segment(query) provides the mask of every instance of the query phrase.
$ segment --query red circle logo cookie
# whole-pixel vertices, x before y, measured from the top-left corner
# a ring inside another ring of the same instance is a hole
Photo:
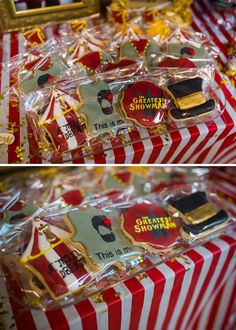
[[[157,87],[154,83],[147,81],[139,81],[130,85],[127,89],[122,92],[121,103],[121,107],[124,112],[126,117],[131,120],[135,122],[139,125],[145,127],[153,127],[161,123],[163,119],[164,115],[164,110],[167,109],[167,105],[168,101],[163,96],[163,88]]]
[[[122,216],[122,228],[126,236],[136,245],[152,250],[160,251],[163,250],[167,250],[177,243],[179,236],[179,230],[177,222],[174,218],[170,217],[166,210],[155,205],[156,204],[143,203],[139,203],[134,205],[124,212]]]

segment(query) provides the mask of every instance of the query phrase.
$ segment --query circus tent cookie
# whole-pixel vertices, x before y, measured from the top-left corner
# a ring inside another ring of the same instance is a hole
[[[66,223],[72,233],[72,239],[75,243],[75,245],[80,250],[83,255],[87,255],[89,266],[93,269],[98,270],[111,264],[121,264],[122,259],[132,257],[133,253],[137,256],[136,251],[127,238],[120,232],[118,228],[115,228],[109,217],[104,211],[91,207],[85,210],[73,210],[68,212],[66,216]]]
[[[92,51],[94,52],[90,52],[81,57],[78,62],[86,71],[88,75],[91,75],[101,71],[105,69],[109,63],[112,63],[112,59],[111,56],[103,51]]]
[[[80,106],[79,102],[64,92],[58,89],[53,89],[52,92],[50,101],[48,106],[41,116],[41,117],[38,123],[39,127],[43,128],[45,141],[50,145],[52,144],[55,150],[62,152],[70,151],[82,146],[86,140],[86,136],[85,132],[86,126],[82,116],[79,114],[78,110]]]
[[[32,91],[36,90],[56,81],[56,77],[65,70],[66,66],[62,63],[60,59],[56,59],[50,56],[44,58],[40,55],[39,57],[30,62],[25,64],[19,71],[19,86],[22,92],[26,94]]]
[[[113,103],[113,95],[111,90],[109,86],[106,82],[100,81],[98,82],[92,83],[78,87],[77,94],[79,98],[83,104],[80,109],[80,113],[84,115],[86,119],[86,123],[88,131],[92,134],[98,135],[102,133],[108,133],[114,136],[118,130],[123,128],[128,125],[124,121]]]
[[[168,99],[164,98],[163,89],[151,82],[142,80],[144,81],[136,81],[123,91],[122,91],[120,104],[123,111],[127,119],[129,119],[133,121],[139,125],[145,127],[152,127],[156,126],[162,122],[164,116],[164,112],[168,107]]]
[[[133,244],[147,249],[154,252],[166,252],[170,250],[174,245],[176,245],[180,236],[179,231],[178,225],[176,219],[170,216],[166,210],[159,206],[150,202],[143,202],[135,204],[123,212],[122,217],[122,229],[125,235],[131,240]]]
[[[120,53],[120,57],[123,58],[129,58],[135,60],[145,59],[148,63],[159,54],[160,54],[160,50],[159,46],[154,42],[156,41],[145,39],[130,39],[125,41],[124,41],[121,46]]]
[[[33,222],[32,233],[29,243],[21,257],[21,262],[32,272],[48,291],[53,299],[58,299],[66,295],[74,293],[83,288],[87,283],[91,281],[91,277],[86,267],[84,258],[79,251],[69,245],[69,239],[72,233],[39,219],[35,219]]]

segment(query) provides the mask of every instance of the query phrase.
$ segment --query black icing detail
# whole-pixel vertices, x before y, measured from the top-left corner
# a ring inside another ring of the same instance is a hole
[[[106,216],[100,215],[96,216],[94,216],[91,220],[93,228],[94,228],[104,241],[110,243],[108,242],[113,242],[117,239],[112,231],[111,225],[108,225],[104,224],[104,220],[106,219]],[[107,229],[109,233],[105,234],[100,233],[100,227],[103,227]]]
[[[194,93],[200,92],[204,91],[202,89],[203,79],[199,77],[197,77],[195,78],[189,79],[179,82],[169,85],[167,88],[173,95],[176,98],[181,98],[190,95]]]
[[[42,87],[47,83],[50,76],[51,75],[47,73],[45,74],[40,76],[37,81],[39,87]]]
[[[210,112],[214,110],[216,106],[215,100],[213,99],[211,99],[205,102],[205,103],[195,107],[191,108],[187,110],[181,110],[177,108],[173,109],[170,110],[170,113],[173,118],[177,120],[180,120],[188,118],[196,117]]]
[[[191,233],[195,235],[208,230],[211,230],[220,225],[228,221],[229,218],[227,212],[224,210],[220,210],[217,214],[210,218],[208,220],[198,224],[193,225],[189,225],[183,224],[183,228],[187,233]]]
[[[171,201],[170,204],[172,206],[183,214],[188,213],[193,210],[207,203],[208,203],[207,197],[205,192],[199,192],[201,191],[194,193],[185,197],[179,199],[175,201]]]
[[[108,99],[110,98],[108,97],[111,93],[111,91],[109,90],[102,90],[97,94],[97,98],[98,102],[99,103],[102,110],[103,114],[107,115],[111,115],[113,112],[112,99]],[[107,107],[103,107],[102,105],[102,101],[105,100],[109,102],[110,104],[111,105]]]

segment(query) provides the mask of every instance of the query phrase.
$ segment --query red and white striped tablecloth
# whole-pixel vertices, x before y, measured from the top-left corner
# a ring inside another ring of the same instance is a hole
[[[9,296],[3,281],[0,277],[0,288],[2,305],[0,305],[0,329],[1,322],[12,329],[37,329],[41,330],[58,329],[110,330],[131,329],[156,329],[160,330],[171,329],[186,329],[190,330],[199,329],[213,329],[234,330],[236,325],[236,231],[195,248],[175,259],[157,266],[116,286],[75,305],[69,306],[58,311],[51,311],[45,312],[37,310],[26,310],[20,306]],[[217,183],[217,190],[229,197],[226,208],[236,215],[236,178],[215,168],[212,179]],[[150,259],[146,265],[151,266],[154,259]],[[140,266],[137,270],[143,269]]]
[[[99,146],[100,153],[93,157],[87,157],[82,151],[69,154],[59,157],[53,162],[84,163],[90,164],[103,163],[224,163],[236,163],[236,90],[232,83],[227,76],[218,71],[216,71],[215,80],[217,88],[217,94],[223,104],[226,97],[226,108],[222,116],[213,121],[177,131],[167,135],[164,135],[153,138],[143,129],[135,133],[129,133],[126,139],[126,144],[117,148],[116,142],[112,142],[105,148],[109,150],[104,150],[103,146]],[[30,137],[30,143],[28,137],[31,136],[28,130],[24,114],[20,113],[18,104],[9,104],[9,97],[6,93],[7,88],[15,82],[10,76],[9,71],[5,71],[0,69],[0,132],[4,132],[8,129],[14,130],[15,137],[15,141],[12,145],[6,146],[0,146],[0,163],[46,163],[45,155],[40,153],[36,156],[37,145]],[[217,24],[223,19],[227,22],[227,15],[216,11],[207,0],[194,1],[192,8],[193,14],[193,29],[203,32],[208,36],[213,39],[214,43],[219,47],[220,51],[219,59],[222,64],[226,63],[227,56],[226,49],[226,44],[232,40],[233,31],[226,28],[227,24]],[[8,62],[12,56],[24,51],[23,38],[22,33],[13,33],[0,36],[0,62]],[[46,32],[48,38],[58,33],[58,29],[49,27]],[[134,140],[139,142],[131,143]]]

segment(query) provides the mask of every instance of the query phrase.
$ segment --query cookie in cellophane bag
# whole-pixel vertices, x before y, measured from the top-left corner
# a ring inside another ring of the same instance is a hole
[[[207,239],[213,235],[218,235],[224,231],[232,222],[232,217],[224,208],[221,201],[214,190],[214,186],[203,182],[196,182],[182,185],[177,188],[172,188],[172,191],[165,189],[161,192],[168,208],[169,212],[174,216],[180,218],[181,222],[181,234],[185,241],[191,243],[197,240]]]
[[[149,200],[144,200],[135,202],[129,206],[122,212],[121,219],[121,229],[134,245],[142,247],[147,251],[153,253],[166,254],[170,252],[180,243],[180,235],[178,219],[170,215],[169,213],[160,203]]]

